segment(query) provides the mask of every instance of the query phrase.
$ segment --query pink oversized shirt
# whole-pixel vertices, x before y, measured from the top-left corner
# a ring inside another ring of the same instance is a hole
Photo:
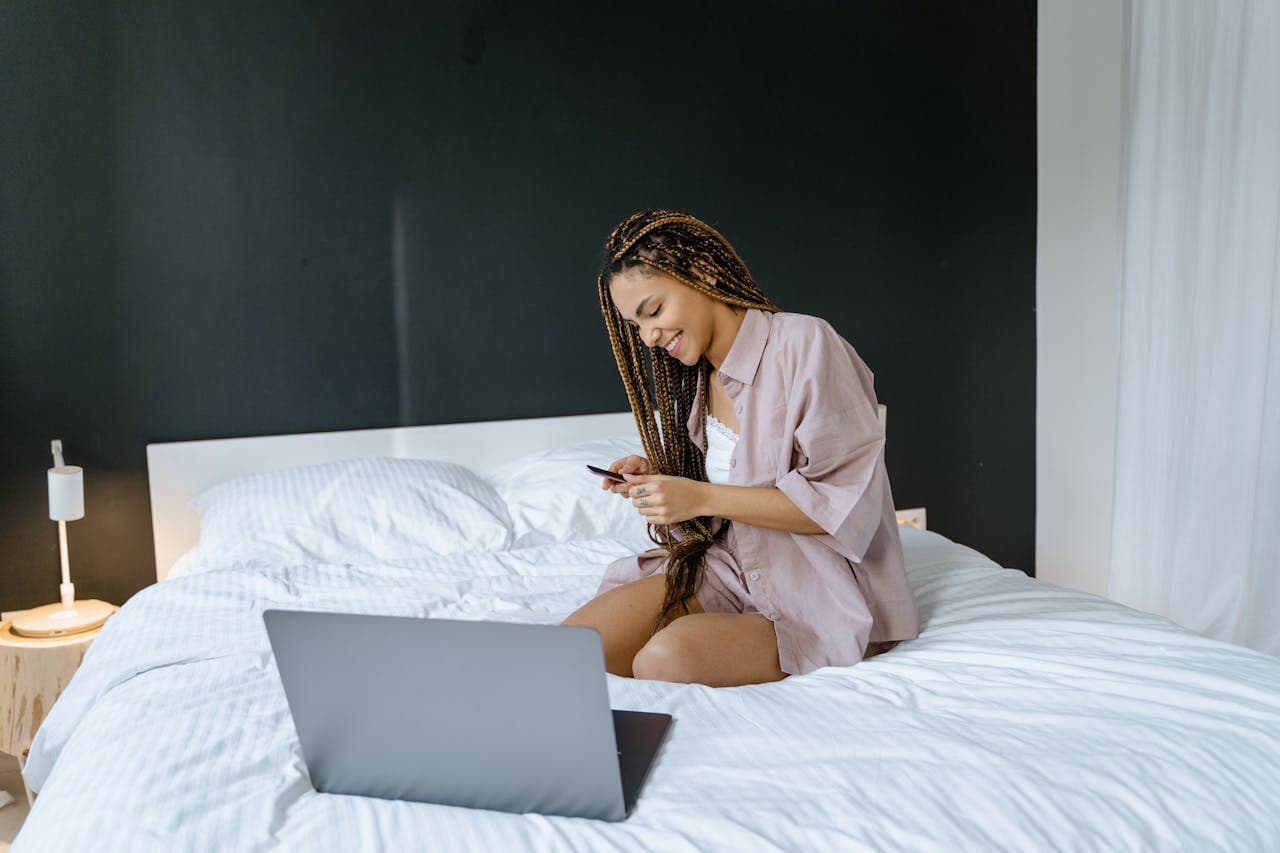
[[[910,639],[919,635],[915,598],[908,583],[892,495],[884,461],[885,436],[879,421],[872,373],[853,348],[826,320],[810,315],[748,309],[718,375],[738,417],[740,436],[731,458],[728,486],[777,487],[825,532],[800,534],[715,517],[710,530],[717,538],[707,552],[705,573],[733,571],[758,611],[774,623],[782,671],[800,675],[824,666],[849,666],[862,660],[869,643]],[[662,547],[614,561],[607,567],[596,595],[662,569]],[[705,453],[707,446],[701,401],[704,390],[700,382],[688,422],[689,436]],[[728,524],[733,536],[719,535]]]

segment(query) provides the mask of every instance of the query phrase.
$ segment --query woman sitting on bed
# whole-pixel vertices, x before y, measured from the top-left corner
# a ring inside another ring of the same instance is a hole
[[[660,547],[609,564],[595,596],[562,624],[593,627],[601,634],[607,671],[623,676],[723,686],[770,682],[826,666],[849,666],[918,635],[917,610],[907,578],[883,451],[884,439],[871,372],[848,342],[820,317],[783,312],[763,294],[732,246],[711,226],[686,213],[646,209],[623,220],[609,236],[598,286],[606,327],[647,457],[627,456],[610,466],[628,482],[601,485],[629,499],[646,521],[650,539]],[[647,346],[656,403],[642,361]]]

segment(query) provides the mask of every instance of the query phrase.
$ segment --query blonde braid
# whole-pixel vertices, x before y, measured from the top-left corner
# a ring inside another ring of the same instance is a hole
[[[644,209],[622,220],[609,235],[597,281],[601,308],[612,347],[646,454],[655,473],[707,481],[704,451],[689,439],[687,426],[699,384],[704,388],[700,415],[705,421],[709,391],[710,364],[704,356],[695,366],[685,365],[657,346],[648,348],[649,372],[641,369],[645,346],[638,329],[626,323],[610,299],[609,284],[614,274],[639,266],[646,275],[659,271],[718,301],[743,309],[754,308],[771,312],[782,310],[762,293],[738,253],[717,230],[686,212]],[[681,536],[677,538],[668,525],[646,525],[649,539],[667,550],[664,599],[651,633],[663,628],[678,607],[689,613],[687,601],[694,596],[704,568],[706,552],[714,541],[709,529],[712,518],[704,515],[674,524]],[[650,394],[649,376],[653,377],[654,396]]]

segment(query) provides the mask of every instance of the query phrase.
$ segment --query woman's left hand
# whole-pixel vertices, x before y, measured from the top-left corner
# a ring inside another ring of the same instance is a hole
[[[652,474],[645,475],[624,474],[630,487],[628,496],[640,514],[645,517],[646,523],[657,525],[671,525],[697,517],[700,513],[705,483],[687,478],[676,476]]]

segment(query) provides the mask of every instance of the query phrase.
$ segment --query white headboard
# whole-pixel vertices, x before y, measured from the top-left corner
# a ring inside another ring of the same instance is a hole
[[[199,536],[199,516],[187,501],[215,484],[252,473],[361,457],[431,458],[463,464],[482,474],[516,458],[584,440],[637,435],[634,416],[630,410],[614,413],[343,431],[147,444],[147,460],[157,580],[164,580],[175,561],[195,545]],[[886,427],[886,407],[880,404],[879,413],[882,428]]]

